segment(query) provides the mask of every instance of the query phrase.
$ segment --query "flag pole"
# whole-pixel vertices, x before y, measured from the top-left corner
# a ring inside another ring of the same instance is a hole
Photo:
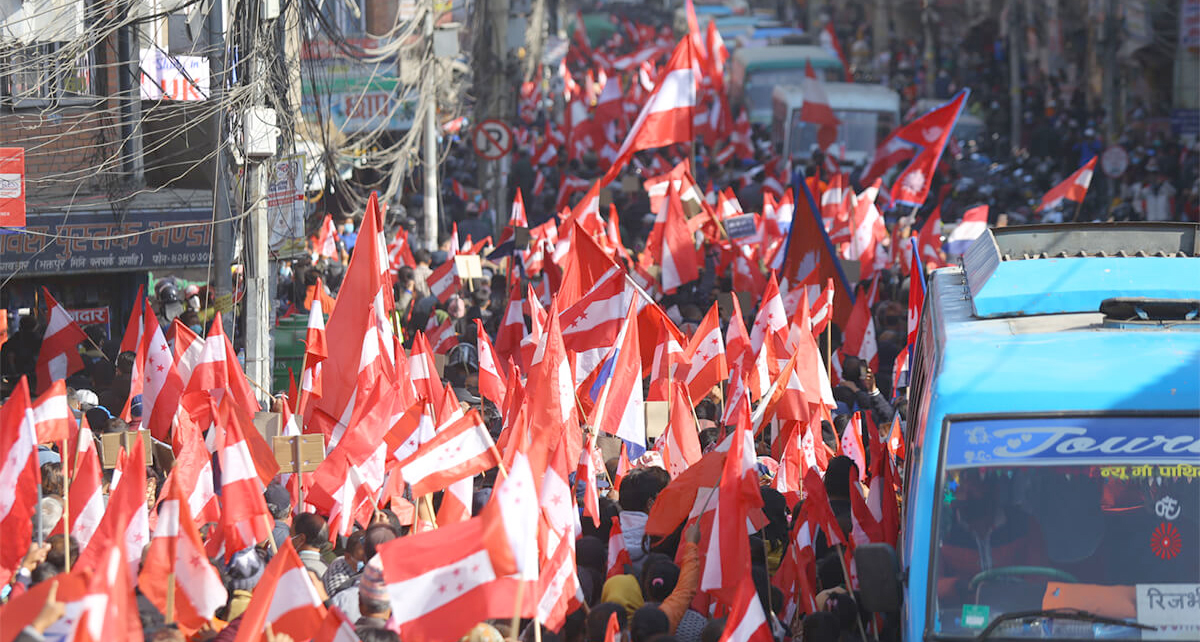
[[[844,551],[844,544],[839,542],[836,546],[838,552],[838,556],[844,575],[847,591],[850,591],[850,575],[846,561]],[[856,613],[856,621],[860,634],[861,640],[870,640],[871,638],[867,637],[860,613]]]
[[[522,579],[518,579],[517,591],[515,601],[515,610],[511,621],[510,632],[510,639],[515,640],[519,639],[520,614],[522,609],[526,581]]]
[[[68,442],[65,437],[62,442],[61,456],[61,460],[63,480],[63,515],[64,551],[64,572],[69,572],[71,564],[70,549],[70,535],[69,500],[70,480],[68,466],[67,464],[68,460],[67,450]]]
[[[825,330],[825,358],[827,370],[827,378],[832,382],[832,365],[831,354],[832,350],[831,346],[832,342],[831,319]],[[832,317],[832,308],[829,313]]]
[[[1074,214],[1072,218],[1072,222],[1077,222],[1078,218],[1080,214],[1084,199],[1081,199],[1077,204]]]
[[[173,572],[167,574],[166,587],[166,609],[164,613],[164,624],[172,624],[175,620],[174,616],[175,610],[175,573]]]
[[[489,447],[490,451],[496,456],[498,463],[498,467],[501,479],[507,479],[509,473],[503,463],[503,458],[496,445],[493,442]]]

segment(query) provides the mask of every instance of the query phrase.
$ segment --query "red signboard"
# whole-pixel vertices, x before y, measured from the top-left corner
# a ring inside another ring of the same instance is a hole
[[[24,155],[25,150],[21,148],[0,148],[0,227],[24,227],[26,223],[26,211],[24,181],[25,172]]]
[[[109,307],[97,307],[95,308],[73,309],[67,309],[68,314],[72,317],[75,322],[81,326],[104,324],[106,326],[109,322]]]

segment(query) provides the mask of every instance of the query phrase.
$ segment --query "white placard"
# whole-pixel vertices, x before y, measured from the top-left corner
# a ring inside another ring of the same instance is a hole
[[[205,101],[209,96],[209,63],[206,57],[198,56],[171,56],[158,49],[141,49],[141,99],[146,100]]]

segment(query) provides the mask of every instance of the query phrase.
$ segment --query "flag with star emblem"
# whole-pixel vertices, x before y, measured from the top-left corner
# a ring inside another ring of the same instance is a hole
[[[678,375],[686,384],[689,397],[693,400],[703,399],[716,386],[728,377],[729,369],[726,361],[725,346],[721,331],[718,305],[714,303],[695,331],[684,353],[684,361],[688,364]]]
[[[175,365],[172,352],[150,304],[146,300],[142,314],[143,334],[137,355],[138,369],[142,382],[142,426],[149,430],[154,438],[164,442],[168,441],[171,427],[184,387],[182,379]]]
[[[412,495],[416,497],[445,488],[457,480],[475,475],[498,465],[499,456],[485,423],[476,411],[471,410],[460,418],[446,426],[432,439],[420,446],[417,450],[398,465],[404,480],[412,486]]]
[[[158,506],[158,520],[137,581],[141,591],[159,610],[178,623],[185,635],[190,635],[204,625],[227,600],[227,593],[219,574],[206,557],[204,546],[194,522],[181,484],[173,478],[164,493],[164,498]],[[170,578],[172,573],[175,585],[174,612],[168,613],[167,587],[166,578]]]

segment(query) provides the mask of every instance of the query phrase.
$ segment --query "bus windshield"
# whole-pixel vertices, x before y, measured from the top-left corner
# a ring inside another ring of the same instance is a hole
[[[880,127],[885,125],[881,121],[891,121],[881,112],[837,110],[834,115],[843,123],[838,127],[838,143],[844,144],[847,152],[857,152],[867,154],[874,152],[880,137]],[[792,110],[791,124],[792,133],[788,152],[791,158],[806,157],[810,154],[812,147],[817,144],[818,126],[801,120],[802,107]],[[887,130],[882,133],[886,136]]]
[[[972,638],[1003,614],[1077,608],[1107,618],[1155,627],[1154,632],[1110,622],[1100,623],[1046,614],[1001,622],[989,638],[1152,639],[1200,639],[1200,419],[1193,417],[1058,417],[1042,419],[998,419],[959,421],[950,424],[941,470],[929,602],[929,630],[940,636]]]

